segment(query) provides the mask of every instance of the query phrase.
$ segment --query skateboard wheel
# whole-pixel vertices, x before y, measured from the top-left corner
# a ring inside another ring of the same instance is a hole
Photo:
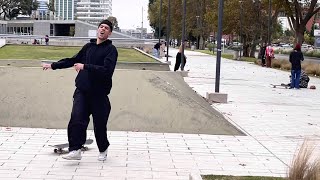
[[[58,153],[58,150],[56,149],[54,149],[54,153]]]
[[[83,151],[87,151],[88,149],[88,147],[82,147],[81,150]]]

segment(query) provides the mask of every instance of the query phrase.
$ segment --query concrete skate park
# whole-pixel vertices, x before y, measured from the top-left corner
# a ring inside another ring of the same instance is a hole
[[[200,96],[185,83],[182,76],[178,73],[170,71],[166,64],[162,63],[152,63],[141,66],[136,66],[131,63],[118,63],[113,79],[113,88],[109,96],[112,106],[111,112],[108,124],[108,130],[115,131],[154,132],[179,133],[204,134],[239,135],[243,135],[240,131],[227,121],[219,112],[212,108],[208,102]],[[74,84],[74,80],[76,76],[76,72],[73,68],[53,71],[43,71],[40,66],[41,61],[20,61],[8,60],[1,62],[0,75],[0,84],[2,84],[0,99],[0,118],[1,126],[20,127],[66,129],[70,116],[72,104],[72,96],[75,88]],[[92,129],[92,119],[89,125],[89,129]]]

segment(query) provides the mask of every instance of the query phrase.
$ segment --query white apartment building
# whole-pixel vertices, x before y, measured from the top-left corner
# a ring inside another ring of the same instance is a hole
[[[105,19],[112,15],[112,0],[77,0],[76,5],[76,19],[79,20],[87,22],[93,24],[98,24],[103,19]]]
[[[74,0],[55,0],[55,19],[60,20],[74,20]]]

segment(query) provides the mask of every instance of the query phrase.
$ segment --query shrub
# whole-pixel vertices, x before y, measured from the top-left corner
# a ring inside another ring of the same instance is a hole
[[[291,63],[290,62],[285,60],[281,60],[281,67],[279,68],[286,70],[291,70]]]
[[[279,60],[272,60],[271,65],[271,67],[276,68],[280,68],[281,66],[281,61]]]
[[[209,43],[208,45],[207,43],[207,47],[209,50],[211,52],[215,46],[213,43]]]
[[[317,67],[319,67],[315,64],[310,64],[306,66],[304,70],[307,74],[310,74],[315,75],[317,72]]]
[[[293,159],[289,169],[288,176],[287,180],[319,180],[320,178],[320,161],[319,157],[315,157],[315,159],[316,160],[312,161],[313,157],[313,152],[315,147],[314,145],[310,147],[307,140],[305,140],[302,145],[300,149]]]

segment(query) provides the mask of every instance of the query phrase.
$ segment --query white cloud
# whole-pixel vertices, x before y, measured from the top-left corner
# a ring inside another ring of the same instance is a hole
[[[151,28],[149,24],[148,15],[148,6],[149,0],[113,0],[112,3],[112,15],[117,18],[119,26],[122,29],[134,29],[142,26],[142,6],[143,8],[143,27],[148,29],[148,32],[151,32]]]

